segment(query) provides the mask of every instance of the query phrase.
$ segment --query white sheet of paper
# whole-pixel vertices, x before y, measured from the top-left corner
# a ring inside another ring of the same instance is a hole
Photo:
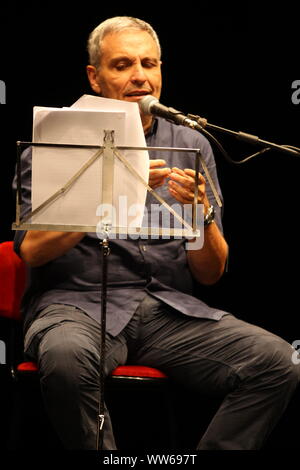
[[[144,134],[137,104],[85,95],[69,108],[50,108],[34,107],[33,142],[63,143],[85,145],[103,145],[104,129],[110,129],[115,131],[115,145],[138,146],[146,146]],[[59,225],[72,225],[93,226],[97,231],[97,224],[101,221],[99,206],[102,201],[102,158],[99,158],[79,179],[68,191],[39,213],[32,217],[31,223]],[[33,147],[32,174],[32,208],[35,209],[65,184],[94,154],[98,149],[72,149],[60,147]],[[115,209],[116,226],[139,228],[142,223],[143,213],[147,192],[145,186],[133,176],[116,156],[114,168],[114,184],[113,205]],[[149,157],[147,151],[130,150],[122,153],[144,180],[148,181],[149,167]],[[130,208],[132,216],[123,213],[130,213]]]

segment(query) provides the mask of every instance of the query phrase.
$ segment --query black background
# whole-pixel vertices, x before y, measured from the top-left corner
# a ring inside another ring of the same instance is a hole
[[[31,140],[32,106],[69,106],[84,93],[91,93],[85,71],[87,60],[86,43],[89,32],[102,21],[110,16],[126,15],[139,17],[151,23],[161,39],[164,83],[161,102],[181,110],[206,117],[209,122],[231,129],[248,132],[275,143],[300,146],[299,129],[300,106],[292,103],[292,82],[300,77],[297,44],[298,15],[295,9],[265,12],[244,3],[234,9],[227,6],[204,6],[198,2],[192,5],[168,3],[156,3],[140,6],[104,6],[99,4],[49,4],[43,3],[1,7],[1,46],[0,79],[6,82],[6,104],[0,106],[1,164],[1,194],[0,241],[12,239],[13,233],[10,228],[15,216],[11,182],[14,173],[16,140]],[[216,286],[201,293],[209,302],[274,332],[291,342],[300,338],[298,295],[299,289],[299,239],[298,232],[300,159],[271,151],[241,166],[231,166],[214,147],[219,176],[225,199],[224,223],[225,235],[230,247],[228,272]],[[256,148],[220,134],[215,134],[232,157],[238,160],[254,152]]]

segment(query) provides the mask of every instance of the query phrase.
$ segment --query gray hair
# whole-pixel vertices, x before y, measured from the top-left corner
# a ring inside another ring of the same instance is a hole
[[[148,32],[155,42],[158,49],[159,59],[161,55],[161,48],[159,40],[157,35],[151,25],[144,21],[137,18],[130,17],[124,16],[118,16],[116,17],[110,18],[101,23],[93,30],[89,36],[88,43],[87,47],[89,56],[89,63],[98,69],[100,65],[102,52],[101,49],[101,43],[105,36],[111,33],[115,33],[127,29],[133,29]]]

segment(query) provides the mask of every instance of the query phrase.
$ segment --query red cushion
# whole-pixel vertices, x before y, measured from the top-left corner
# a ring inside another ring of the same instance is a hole
[[[26,371],[37,372],[38,370],[37,364],[33,362],[22,362],[17,366],[17,370],[20,371]]]
[[[167,378],[167,375],[161,371],[155,368],[145,366],[133,365],[126,365],[124,366],[119,366],[110,374],[113,376],[139,377],[158,378]]]
[[[157,378],[167,378],[167,375],[161,371],[155,368],[145,366],[131,365],[126,365],[124,366],[119,366],[110,374],[113,376],[124,377],[136,377]],[[38,370],[37,364],[33,362],[22,362],[17,366],[17,370],[22,372],[25,371],[37,372]]]
[[[13,319],[20,319],[20,306],[21,300],[26,284],[26,265],[17,254],[13,250],[13,241],[8,241],[6,242],[0,243],[0,316],[7,317]]]

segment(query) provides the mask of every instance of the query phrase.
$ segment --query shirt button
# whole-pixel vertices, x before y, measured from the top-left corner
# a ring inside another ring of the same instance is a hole
[[[142,249],[145,253],[147,251],[147,247],[144,245],[143,244]]]

